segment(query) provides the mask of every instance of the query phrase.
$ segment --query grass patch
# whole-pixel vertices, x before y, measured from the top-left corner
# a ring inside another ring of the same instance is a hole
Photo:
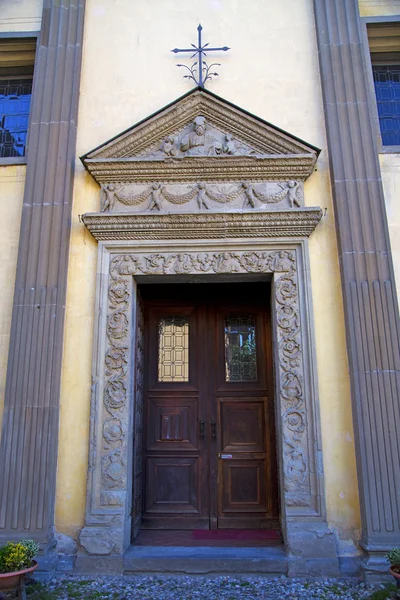
[[[368,600],[387,600],[387,599],[399,597],[395,594],[399,592],[398,591],[397,587],[393,584],[387,584],[384,589],[378,590],[372,593]]]
[[[26,585],[26,589],[27,595],[28,600],[57,600],[58,596],[57,592],[52,592],[47,589],[43,584],[39,582],[34,582],[36,583]]]

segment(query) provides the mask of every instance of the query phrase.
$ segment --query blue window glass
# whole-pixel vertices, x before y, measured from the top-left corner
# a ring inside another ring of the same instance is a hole
[[[32,87],[32,78],[23,78],[19,79],[0,79],[0,158],[11,157],[21,157],[25,155]]]
[[[400,65],[373,65],[373,70],[374,82],[382,140],[383,145],[400,145]]]

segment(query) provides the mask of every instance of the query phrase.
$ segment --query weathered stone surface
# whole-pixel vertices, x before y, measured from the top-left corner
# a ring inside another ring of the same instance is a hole
[[[104,530],[100,528],[94,528],[90,529],[83,529],[80,534],[79,539],[80,544],[87,553],[95,555],[108,555],[117,550],[115,541],[113,539],[113,531],[110,527]]]
[[[71,537],[61,533],[56,532],[55,535],[56,545],[56,549],[59,554],[69,555],[73,555],[77,553],[78,546],[76,541]]]
[[[161,547],[131,546],[124,558],[124,574],[130,574],[143,572],[164,573],[179,573],[196,574],[219,573],[252,573],[276,575],[287,573],[287,560],[285,550],[279,547],[269,548],[203,548],[169,547],[167,552]]]

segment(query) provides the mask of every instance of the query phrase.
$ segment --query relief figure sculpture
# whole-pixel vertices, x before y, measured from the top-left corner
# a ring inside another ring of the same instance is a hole
[[[155,209],[159,211],[161,211],[162,207],[162,196],[163,186],[159,183],[153,183],[152,185],[152,189],[149,206],[148,205],[148,210],[151,211]]]
[[[110,183],[110,184],[102,186],[101,202],[101,206],[100,208],[101,212],[104,212],[113,210],[115,205],[115,197],[118,192],[122,190],[123,185],[117,190],[114,183]]]
[[[207,200],[207,196],[206,187],[204,183],[201,182],[197,184],[197,188],[191,188],[197,190],[197,201],[198,207],[200,211],[204,208],[208,210],[209,206]]]
[[[280,186],[282,190],[286,189],[287,191],[287,196],[289,200],[290,207],[296,206],[299,207],[301,206],[299,200],[297,196],[299,186],[299,182],[291,180],[287,182],[287,187],[285,188],[279,183],[278,182],[279,188]]]
[[[247,208],[245,207],[250,206],[251,208],[255,208],[256,204],[256,199],[254,191],[254,187],[253,185],[248,183],[249,182],[243,182],[242,185],[245,192],[245,198],[242,209],[243,208]]]
[[[199,116],[194,119],[193,126],[194,124],[194,130],[181,139],[180,148],[182,152],[186,152],[187,156],[194,156],[205,155],[220,154],[222,151],[222,144],[216,141],[212,133],[206,130],[206,121],[204,117]]]

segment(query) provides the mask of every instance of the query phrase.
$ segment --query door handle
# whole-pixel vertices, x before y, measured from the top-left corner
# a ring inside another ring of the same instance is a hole
[[[212,420],[211,423],[211,435],[212,439],[216,439],[217,435],[216,425],[217,425],[215,420]]]
[[[205,424],[204,420],[200,420],[200,428],[199,426],[200,432],[200,439],[204,439],[205,435]]]

